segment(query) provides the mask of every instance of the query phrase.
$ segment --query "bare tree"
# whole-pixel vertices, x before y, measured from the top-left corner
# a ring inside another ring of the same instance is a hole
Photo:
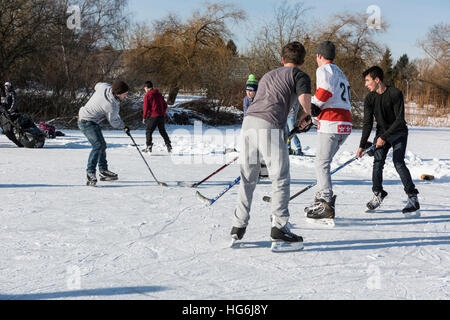
[[[306,47],[309,42],[309,32],[308,27],[305,21],[306,14],[309,9],[303,2],[288,2],[285,0],[274,9],[275,15],[273,19],[264,24],[262,28],[258,32],[252,42],[249,50],[246,54],[249,58],[250,68],[251,72],[260,77],[267,72],[277,67],[281,66],[281,51],[284,45],[293,41],[301,41]]]
[[[220,54],[227,45],[223,42],[230,38],[230,32],[227,26],[228,21],[237,22],[244,18],[244,12],[231,5],[223,4],[208,4],[203,11],[195,11],[189,19],[185,22],[173,14],[169,14],[166,18],[153,22],[152,33],[147,33],[148,27],[140,25],[136,28],[131,36],[130,49],[125,59],[128,70],[135,70],[133,75],[141,81],[150,76],[157,82],[159,86],[168,88],[169,94],[168,103],[173,104],[180,88],[194,89],[203,85],[201,76],[199,72],[204,64],[213,64],[216,55]],[[234,54],[232,50],[227,50],[230,56]]]

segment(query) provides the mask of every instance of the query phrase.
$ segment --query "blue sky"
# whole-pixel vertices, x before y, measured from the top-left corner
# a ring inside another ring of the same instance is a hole
[[[323,20],[327,22],[333,14],[345,12],[344,11],[365,13],[369,5],[377,5],[381,10],[381,18],[388,22],[390,26],[387,32],[377,36],[377,40],[391,49],[394,60],[404,53],[408,54],[409,59],[426,57],[424,53],[417,45],[418,40],[424,38],[428,30],[432,25],[442,22],[450,23],[450,0],[444,0],[344,0],[340,1],[334,0],[303,0],[304,5],[310,8],[307,15],[311,20],[317,22]],[[247,13],[247,21],[235,26],[230,26],[234,39],[240,51],[246,46],[247,42],[263,23],[273,17],[274,8],[280,4],[280,0],[229,0],[224,2],[233,4]],[[152,21],[165,17],[169,12],[174,13],[183,18],[190,16],[193,10],[200,9],[206,2],[202,0],[168,0],[164,1],[148,0],[129,0],[129,10],[133,21],[146,22],[150,25]],[[294,0],[288,0],[288,2],[297,2]]]

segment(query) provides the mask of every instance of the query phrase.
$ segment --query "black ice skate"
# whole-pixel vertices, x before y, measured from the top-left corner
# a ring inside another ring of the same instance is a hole
[[[152,151],[153,144],[152,144],[148,146],[144,149],[141,151],[147,153],[151,153]]]
[[[112,172],[108,170],[104,170],[106,171],[102,171],[99,173],[100,179],[100,181],[111,181],[118,180],[118,176],[117,174]]]
[[[231,235],[232,241],[230,247],[233,247],[236,242],[237,241],[242,239],[246,231],[246,227],[238,228],[240,227],[232,227],[232,229],[230,233]]]
[[[95,173],[87,173],[87,182],[86,184],[87,186],[91,186],[95,187],[97,183],[97,179]]]
[[[418,199],[417,194],[409,194],[408,197],[407,204],[404,209],[403,207],[402,213],[408,218],[420,217],[420,213],[419,208],[420,210],[420,205]]]
[[[367,212],[373,211],[374,210],[379,207],[384,199],[388,194],[387,192],[383,190],[383,191],[379,192],[381,191],[374,192],[374,196],[371,201],[369,201],[366,205],[368,209]]]
[[[324,198],[320,198],[316,204],[306,208],[305,209],[307,220],[309,222],[321,224],[327,226],[334,227],[335,207],[336,196],[333,196],[330,202],[327,202]]]
[[[172,147],[170,143],[168,144],[166,144],[166,146],[168,153],[171,153],[172,151]]]
[[[303,238],[291,232],[287,226],[282,228],[272,227],[271,232],[271,242],[272,240],[271,250],[274,252],[298,251],[303,249]]]

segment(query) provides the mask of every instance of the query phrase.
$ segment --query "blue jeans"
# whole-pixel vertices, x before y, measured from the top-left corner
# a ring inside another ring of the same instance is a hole
[[[97,123],[90,121],[82,120],[78,120],[78,126],[83,134],[85,135],[92,146],[92,149],[88,158],[87,173],[95,174],[97,165],[98,165],[100,172],[108,170],[108,167],[106,157],[106,150],[107,146],[100,127]]]
[[[292,131],[295,126],[296,122],[296,117],[288,117],[287,120],[286,130],[287,132],[287,136],[289,135],[290,131]],[[289,141],[289,148],[291,148],[291,143],[293,139],[295,146],[296,150],[300,149],[302,148],[301,143],[297,135],[293,135],[295,136]]]
[[[373,175],[372,176],[373,183],[372,192],[379,192],[383,190],[382,181],[383,183],[383,171],[386,158],[391,146],[393,149],[393,160],[395,168],[400,177],[401,180],[404,187],[404,191],[408,194],[417,194],[418,192],[413,182],[409,171],[404,161],[407,142],[407,134],[400,136],[390,143],[386,141],[385,145],[375,150],[374,155]],[[375,141],[377,141],[378,137],[377,134]]]

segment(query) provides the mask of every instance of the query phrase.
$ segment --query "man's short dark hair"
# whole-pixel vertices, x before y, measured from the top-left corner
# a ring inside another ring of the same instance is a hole
[[[146,81],[145,83],[145,87],[151,89],[153,88],[153,83],[150,81]]]
[[[299,42],[296,41],[294,42],[289,43],[282,48],[282,56],[285,60],[286,63],[292,63],[296,65],[300,65],[303,64],[306,55],[306,51],[303,45]]]
[[[384,80],[384,73],[382,69],[378,66],[374,66],[370,68],[363,72],[363,77],[365,78],[369,74],[374,81],[377,77],[382,81]]]

